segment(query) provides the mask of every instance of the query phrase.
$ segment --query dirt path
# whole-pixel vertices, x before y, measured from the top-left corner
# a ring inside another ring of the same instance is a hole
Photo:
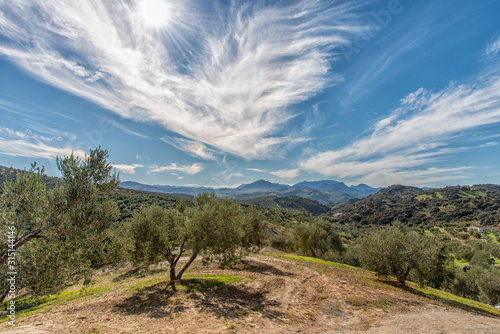
[[[174,294],[168,293],[164,282],[146,285],[133,294],[118,290],[91,299],[70,302],[44,312],[20,318],[16,330],[11,330],[4,322],[0,327],[7,333],[163,333],[383,333],[500,333],[500,319],[478,315],[447,307],[418,295],[378,280],[372,274],[347,268],[328,268],[290,260],[265,256],[255,256],[247,259],[246,264],[231,270],[221,270],[214,267],[195,266],[190,274],[232,275],[245,278],[239,283],[219,286],[205,291],[180,291]]]

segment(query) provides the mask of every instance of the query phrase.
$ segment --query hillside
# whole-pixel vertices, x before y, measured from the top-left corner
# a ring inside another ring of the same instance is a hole
[[[451,223],[468,222],[485,226],[496,226],[500,221],[500,185],[488,185],[456,186],[427,190],[411,187],[396,185],[382,190],[375,194],[354,202],[335,207],[332,214],[342,214],[336,219],[340,224],[360,226],[373,225],[386,225],[391,223],[396,219],[406,224],[413,225],[425,224],[434,225],[444,223]]]
[[[315,215],[318,215],[326,213],[331,209],[329,206],[321,204],[319,202],[305,198],[294,196],[288,196],[286,197],[269,197],[255,198],[246,200],[242,200],[238,202],[253,205],[255,205],[266,208],[283,208],[299,210],[304,210]]]
[[[187,273],[175,295],[166,287],[167,267],[160,265],[147,272],[128,267],[115,271],[102,271],[94,277],[94,285],[82,290],[80,285],[70,287],[62,294],[40,300],[18,301],[17,322],[15,331],[4,320],[0,326],[4,333],[107,333],[289,333],[295,332],[319,333],[493,333],[500,328],[500,311],[490,306],[456,297],[436,290],[419,288],[413,285],[406,289],[395,286],[392,280],[378,279],[373,273],[361,269],[316,259],[276,254],[247,257],[245,263],[225,270],[196,263]]]
[[[5,182],[11,182],[15,181],[17,173],[20,172],[26,172],[26,171],[0,166],[0,193],[2,187]],[[49,189],[54,187],[60,182],[60,178],[54,177],[44,176],[43,179]]]

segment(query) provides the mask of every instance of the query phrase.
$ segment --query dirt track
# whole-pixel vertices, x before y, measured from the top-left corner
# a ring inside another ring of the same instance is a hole
[[[53,308],[46,312],[21,318],[15,330],[9,330],[5,323],[0,326],[7,333],[231,333],[411,333],[500,333],[500,319],[467,312],[449,307],[438,301],[431,301],[411,291],[406,291],[379,280],[367,273],[350,269],[322,267],[285,259],[279,259],[266,256],[256,256],[248,259],[245,265],[229,270],[198,266],[192,269],[197,274],[223,274],[245,277],[240,283],[222,286],[202,292],[192,292],[180,291],[174,294],[167,293],[165,283],[148,286],[132,294],[115,291],[89,300],[74,302]]]

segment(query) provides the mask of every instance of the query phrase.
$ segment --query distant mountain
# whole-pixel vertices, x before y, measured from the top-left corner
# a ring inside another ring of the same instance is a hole
[[[272,183],[268,181],[261,179],[249,184],[243,184],[237,187],[236,189],[244,191],[266,190],[272,189],[279,190],[286,190],[290,188],[290,186],[277,183]]]
[[[186,187],[180,186],[156,185],[146,185],[135,182],[127,181],[119,183],[121,187],[130,189],[146,191],[179,194],[185,194],[195,196],[203,192],[214,192],[220,197],[229,197],[243,201],[256,198],[275,197],[288,197],[292,196],[300,197],[316,201],[322,204],[335,205],[353,199],[363,198],[377,192],[382,188],[373,188],[363,184],[355,186],[348,186],[342,182],[332,180],[312,181],[304,181],[291,186],[267,181],[261,179],[248,184],[243,184],[235,188]]]
[[[365,184],[360,184],[356,186],[347,186],[345,183],[332,180],[322,180],[320,181],[304,181],[296,184],[291,188],[298,189],[303,189],[303,188],[323,191],[334,192],[332,191],[342,192],[353,196],[359,198],[367,196],[375,193],[382,188],[373,188]]]

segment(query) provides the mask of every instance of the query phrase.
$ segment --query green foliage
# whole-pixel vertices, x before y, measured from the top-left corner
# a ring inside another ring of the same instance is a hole
[[[489,252],[485,250],[478,250],[474,251],[473,255],[470,261],[471,266],[476,266],[484,268],[489,268],[494,263],[494,259],[492,258],[491,257]]]
[[[157,205],[153,205],[142,210],[134,214],[131,223],[130,234],[134,244],[132,255],[133,262],[138,265],[143,264],[150,264],[158,262],[163,259],[168,251],[172,252],[175,248],[180,247],[183,239],[183,218],[178,215],[176,211],[164,209]]]
[[[34,294],[44,294],[61,290],[66,282],[83,277],[89,277],[91,269],[109,259],[109,249],[113,239],[105,237],[108,229],[112,227],[112,223],[118,215],[118,209],[109,196],[119,183],[117,174],[111,173],[111,165],[107,164],[108,152],[98,148],[82,159],[71,156],[57,159],[58,166],[63,175],[62,185],[48,190],[44,183],[43,169],[33,164],[30,172],[18,172],[15,182],[4,183],[0,207],[2,218],[2,232],[15,228],[15,234],[12,245],[16,252],[16,269],[19,274],[19,289],[25,288]],[[5,243],[0,250],[2,270],[6,272],[7,249]]]
[[[230,200],[219,201],[215,194],[202,193],[196,197],[194,207],[181,206],[181,210],[166,209],[156,205],[145,208],[133,216],[130,227],[130,235],[134,245],[132,257],[136,264],[150,264],[164,259],[168,261],[170,266],[170,284],[175,291],[175,282],[181,279],[184,273],[194,261],[198,255],[202,256],[204,262],[218,260],[223,267],[240,260],[247,252],[259,249],[263,241],[263,216],[253,207],[245,215],[239,205]],[[181,269],[177,272],[177,264],[186,249],[191,249],[191,256]],[[180,214],[185,211],[186,217]]]
[[[204,262],[219,260],[223,266],[236,262],[239,258],[239,249],[241,245],[243,234],[241,223],[243,216],[240,206],[227,198],[223,201],[219,201],[215,194],[202,193],[195,198],[195,207],[191,209],[188,213],[187,231],[190,236],[188,242],[194,253],[202,254]]]
[[[439,286],[445,279],[442,275],[446,260],[444,253],[444,247],[433,238],[422,235],[396,222],[393,225],[380,230],[373,231],[362,239],[360,246],[360,259],[363,267],[374,271],[381,275],[394,275],[400,284],[404,285],[411,271],[415,270],[414,276],[423,283],[429,283],[434,286]]]
[[[457,272],[455,282],[452,288],[453,293],[457,294],[457,295],[471,299],[478,300],[492,305],[500,302],[500,269],[491,267],[471,266],[473,267],[465,272],[458,269]]]
[[[482,272],[480,276],[477,278],[476,282],[480,292],[479,296],[479,300],[488,304],[493,305],[500,303],[500,269],[494,268],[488,268]]]
[[[319,215],[330,211],[330,207],[324,204],[319,203],[315,200],[307,198],[295,196],[286,196],[284,197],[271,196],[267,197],[254,198],[245,200],[238,201],[240,202],[267,208],[282,208],[298,210],[305,210],[310,213],[315,215]]]
[[[463,186],[449,187],[424,191],[418,188],[395,185],[397,186],[392,186],[366,198],[350,203],[343,204],[335,208],[334,213],[344,213],[338,220],[340,224],[349,224],[358,226],[377,225],[389,225],[396,219],[407,225],[412,226],[424,224],[431,226],[439,225],[443,222],[456,224],[464,222],[466,226],[473,225],[485,226],[494,225],[500,220],[500,185],[478,185],[473,187]],[[465,239],[471,236],[460,235]],[[466,232],[465,228],[460,232]]]
[[[318,219],[310,225],[303,224],[296,226],[293,232],[293,242],[295,250],[301,254],[312,257],[328,259],[335,258],[337,254],[342,253],[344,249],[340,236],[333,230],[333,226],[328,222]]]

